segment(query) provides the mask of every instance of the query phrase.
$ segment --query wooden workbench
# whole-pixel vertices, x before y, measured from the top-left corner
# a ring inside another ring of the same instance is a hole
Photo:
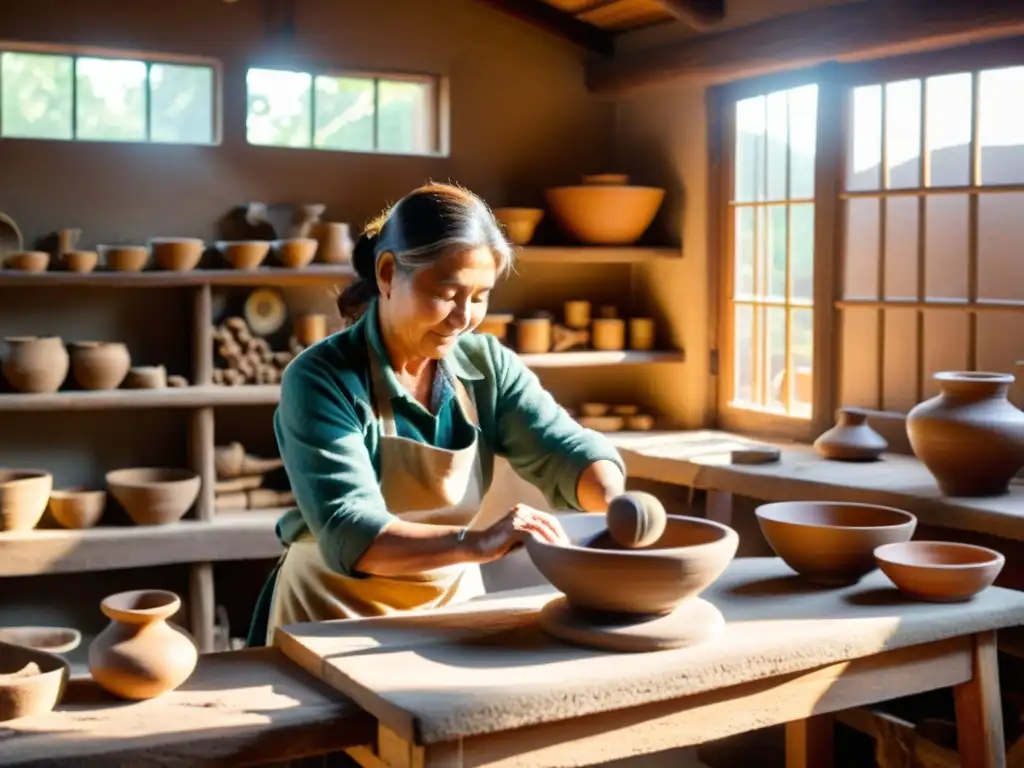
[[[342,622],[300,624],[278,629],[274,642],[287,655],[379,719],[376,753],[387,766],[583,766],[698,743],[787,722],[789,765],[825,768],[831,763],[831,720],[821,715],[952,685],[956,690],[960,749],[964,768],[1003,766],[1004,753],[994,630],[1024,622],[1024,594],[994,587],[966,604],[942,605],[906,601],[878,570],[853,587],[829,590],[814,587],[798,578],[775,557],[734,560],[723,576],[702,595],[720,609],[728,622],[723,636],[701,646],[642,654],[616,654],[569,646],[546,637],[535,625],[539,608],[558,594],[550,585],[499,593],[459,606],[421,614]]]
[[[316,754],[325,754],[374,740],[375,722],[347,699],[316,680],[271,648],[202,655],[193,676],[179,689],[152,701],[131,703],[116,700],[102,693],[90,680],[72,683],[57,710],[44,716],[0,723],[0,764],[6,768],[69,766],[84,768],[92,766],[247,765],[274,763]]]

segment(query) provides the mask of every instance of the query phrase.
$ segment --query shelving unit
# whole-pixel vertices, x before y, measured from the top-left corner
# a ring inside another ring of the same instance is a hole
[[[347,282],[354,274],[348,266],[312,265],[300,270],[265,268],[249,271],[211,269],[186,272],[93,273],[83,274],[57,272],[31,273],[0,271],[0,293],[26,288],[183,289],[191,303],[191,379],[189,387],[154,390],[70,391],[47,394],[0,393],[0,415],[23,413],[177,409],[188,413],[189,464],[203,482],[197,503],[188,518],[169,526],[104,526],[83,530],[40,529],[25,533],[0,533],[0,578],[185,564],[190,567],[188,604],[192,633],[203,652],[213,649],[216,606],[213,563],[228,561],[272,559],[281,553],[274,527],[283,509],[215,513],[214,504],[215,408],[275,405],[279,401],[279,385],[216,386],[212,382],[214,358],[213,325],[213,289],[239,287],[326,288]],[[582,248],[518,247],[516,256],[526,264],[578,265],[583,263],[636,265],[681,258],[678,249],[646,248]],[[664,351],[570,352],[521,356],[531,368],[549,370],[684,362],[683,350]]]

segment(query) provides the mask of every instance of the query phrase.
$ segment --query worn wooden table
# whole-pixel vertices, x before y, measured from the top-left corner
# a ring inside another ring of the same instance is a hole
[[[294,665],[272,648],[203,655],[192,677],[179,689],[152,701],[133,703],[118,701],[104,694],[91,681],[73,682],[57,710],[44,716],[0,723],[0,766],[7,768],[70,766],[88,768],[92,766],[249,765],[275,763],[342,750],[374,740],[377,723],[356,706]]]
[[[1024,594],[994,587],[966,604],[940,605],[906,601],[877,570],[857,586],[827,590],[806,585],[775,557],[736,560],[704,596],[720,608],[729,623],[722,637],[704,646],[643,654],[615,654],[570,647],[547,638],[536,628],[536,612],[557,593],[545,586],[495,594],[466,605],[424,614],[345,622],[294,625],[277,631],[274,643],[290,658],[346,695],[379,721],[375,749],[363,762],[391,766],[583,766],[697,743],[786,722],[788,765],[826,768],[831,762],[832,712],[949,686],[955,688],[960,750],[964,768],[995,768],[1005,764],[994,631],[1024,621]]]

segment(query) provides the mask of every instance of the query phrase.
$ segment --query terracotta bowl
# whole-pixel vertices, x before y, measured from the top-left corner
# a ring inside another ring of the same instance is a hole
[[[150,255],[149,249],[143,246],[123,245],[99,245],[97,249],[104,262],[106,269],[113,271],[137,272],[143,270],[149,261]]]
[[[102,516],[106,506],[107,498],[107,492],[103,490],[96,490],[79,487],[51,491],[49,502],[49,511],[58,524],[67,529],[80,529],[91,528],[97,524]]]
[[[47,252],[41,251],[22,251],[10,255],[5,259],[5,264],[9,269],[28,272],[43,272],[47,270],[50,260],[50,256]]]
[[[841,585],[854,583],[877,567],[873,550],[884,544],[909,541],[918,523],[914,515],[898,509],[875,505],[835,502],[798,501],[771,503],[759,506],[755,511],[763,535],[776,554],[791,568],[810,581],[827,585]]]
[[[537,208],[522,208],[507,207],[493,209],[493,214],[504,226],[512,242],[517,245],[525,245],[532,240],[536,228],[543,218],[545,210]]]
[[[901,591],[918,599],[935,602],[952,602],[965,601],[992,585],[1005,564],[1005,557],[997,551],[979,546],[952,542],[930,541],[909,541],[880,546],[875,550],[874,555],[879,567]]]
[[[591,515],[575,520],[572,530],[567,530],[572,545],[549,544],[533,537],[527,539],[526,548],[531,560],[540,573],[576,607],[635,614],[663,614],[672,610],[685,600],[696,596],[720,576],[735,556],[739,537],[731,528],[705,519],[671,515],[667,516],[666,529],[659,541],[647,548],[624,550],[614,548],[606,529],[604,515]]]
[[[216,247],[223,257],[234,269],[247,270],[257,269],[265,259],[270,249],[270,241],[218,241]]]
[[[319,243],[315,238],[290,238],[276,241],[273,246],[278,261],[285,267],[295,269],[302,268],[308,265],[315,257]]]
[[[60,699],[70,675],[70,665],[57,655],[21,646],[0,642],[0,722],[44,714],[53,710]],[[33,674],[28,665],[35,665],[39,672]]]
[[[124,380],[131,366],[131,357],[126,345],[119,342],[89,341],[82,341],[69,344],[71,369],[76,380],[84,390],[109,390],[118,388]]]
[[[72,628],[36,626],[17,626],[0,628],[0,642],[55,654],[66,653],[79,647],[82,637],[81,632]]]
[[[592,183],[583,185],[551,188],[546,191],[547,204],[553,216],[566,233],[581,243],[595,245],[627,245],[635,243],[643,235],[654,219],[664,199],[665,190],[661,188]]]
[[[137,525],[159,525],[177,522],[189,511],[197,499],[201,483],[198,474],[190,470],[173,468],[130,468],[107,472],[106,479],[110,492]]]
[[[27,531],[35,528],[46,509],[53,484],[53,475],[45,470],[25,469],[0,469],[0,531]]]
[[[66,270],[78,273],[90,273],[96,268],[98,261],[98,253],[94,251],[74,250],[76,251],[68,251],[60,255],[60,260]]]
[[[195,268],[201,260],[205,245],[203,240],[196,238],[154,238],[149,241],[154,261],[159,269],[171,271],[189,271]]]

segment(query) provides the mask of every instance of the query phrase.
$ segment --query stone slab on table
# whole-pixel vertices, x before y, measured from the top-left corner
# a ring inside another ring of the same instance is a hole
[[[886,454],[877,462],[843,462],[824,459],[809,445],[756,440],[709,429],[651,434],[624,435],[614,439],[630,476],[705,490],[722,491],[765,501],[808,500],[859,502],[894,506],[915,514],[923,524],[1024,541],[1024,480],[1015,481],[1007,495],[981,498],[946,497],[941,494],[931,473],[913,456]],[[781,449],[779,462],[748,465],[730,463],[729,453],[733,448],[769,444]]]
[[[202,655],[192,677],[180,688],[148,702],[125,702],[109,696],[90,681],[71,682],[58,709],[45,715],[0,723],[0,763],[4,768],[65,765],[79,767],[116,765],[151,766],[213,764],[249,765],[325,753],[375,741],[377,723],[345,697],[295,666],[272,647],[259,649]]]
[[[888,651],[1024,623],[1024,593],[991,587],[966,604],[929,604],[905,599],[878,570],[854,586],[826,590],[803,581],[777,558],[735,559],[723,576],[701,595],[722,610],[728,624],[722,637],[701,646],[647,653],[619,654],[570,646],[547,637],[535,625],[540,608],[559,594],[549,585],[499,593],[438,611],[353,621],[298,624],[278,629],[273,642],[290,658],[349,697],[406,741],[430,744],[645,705],[865,657]]]

